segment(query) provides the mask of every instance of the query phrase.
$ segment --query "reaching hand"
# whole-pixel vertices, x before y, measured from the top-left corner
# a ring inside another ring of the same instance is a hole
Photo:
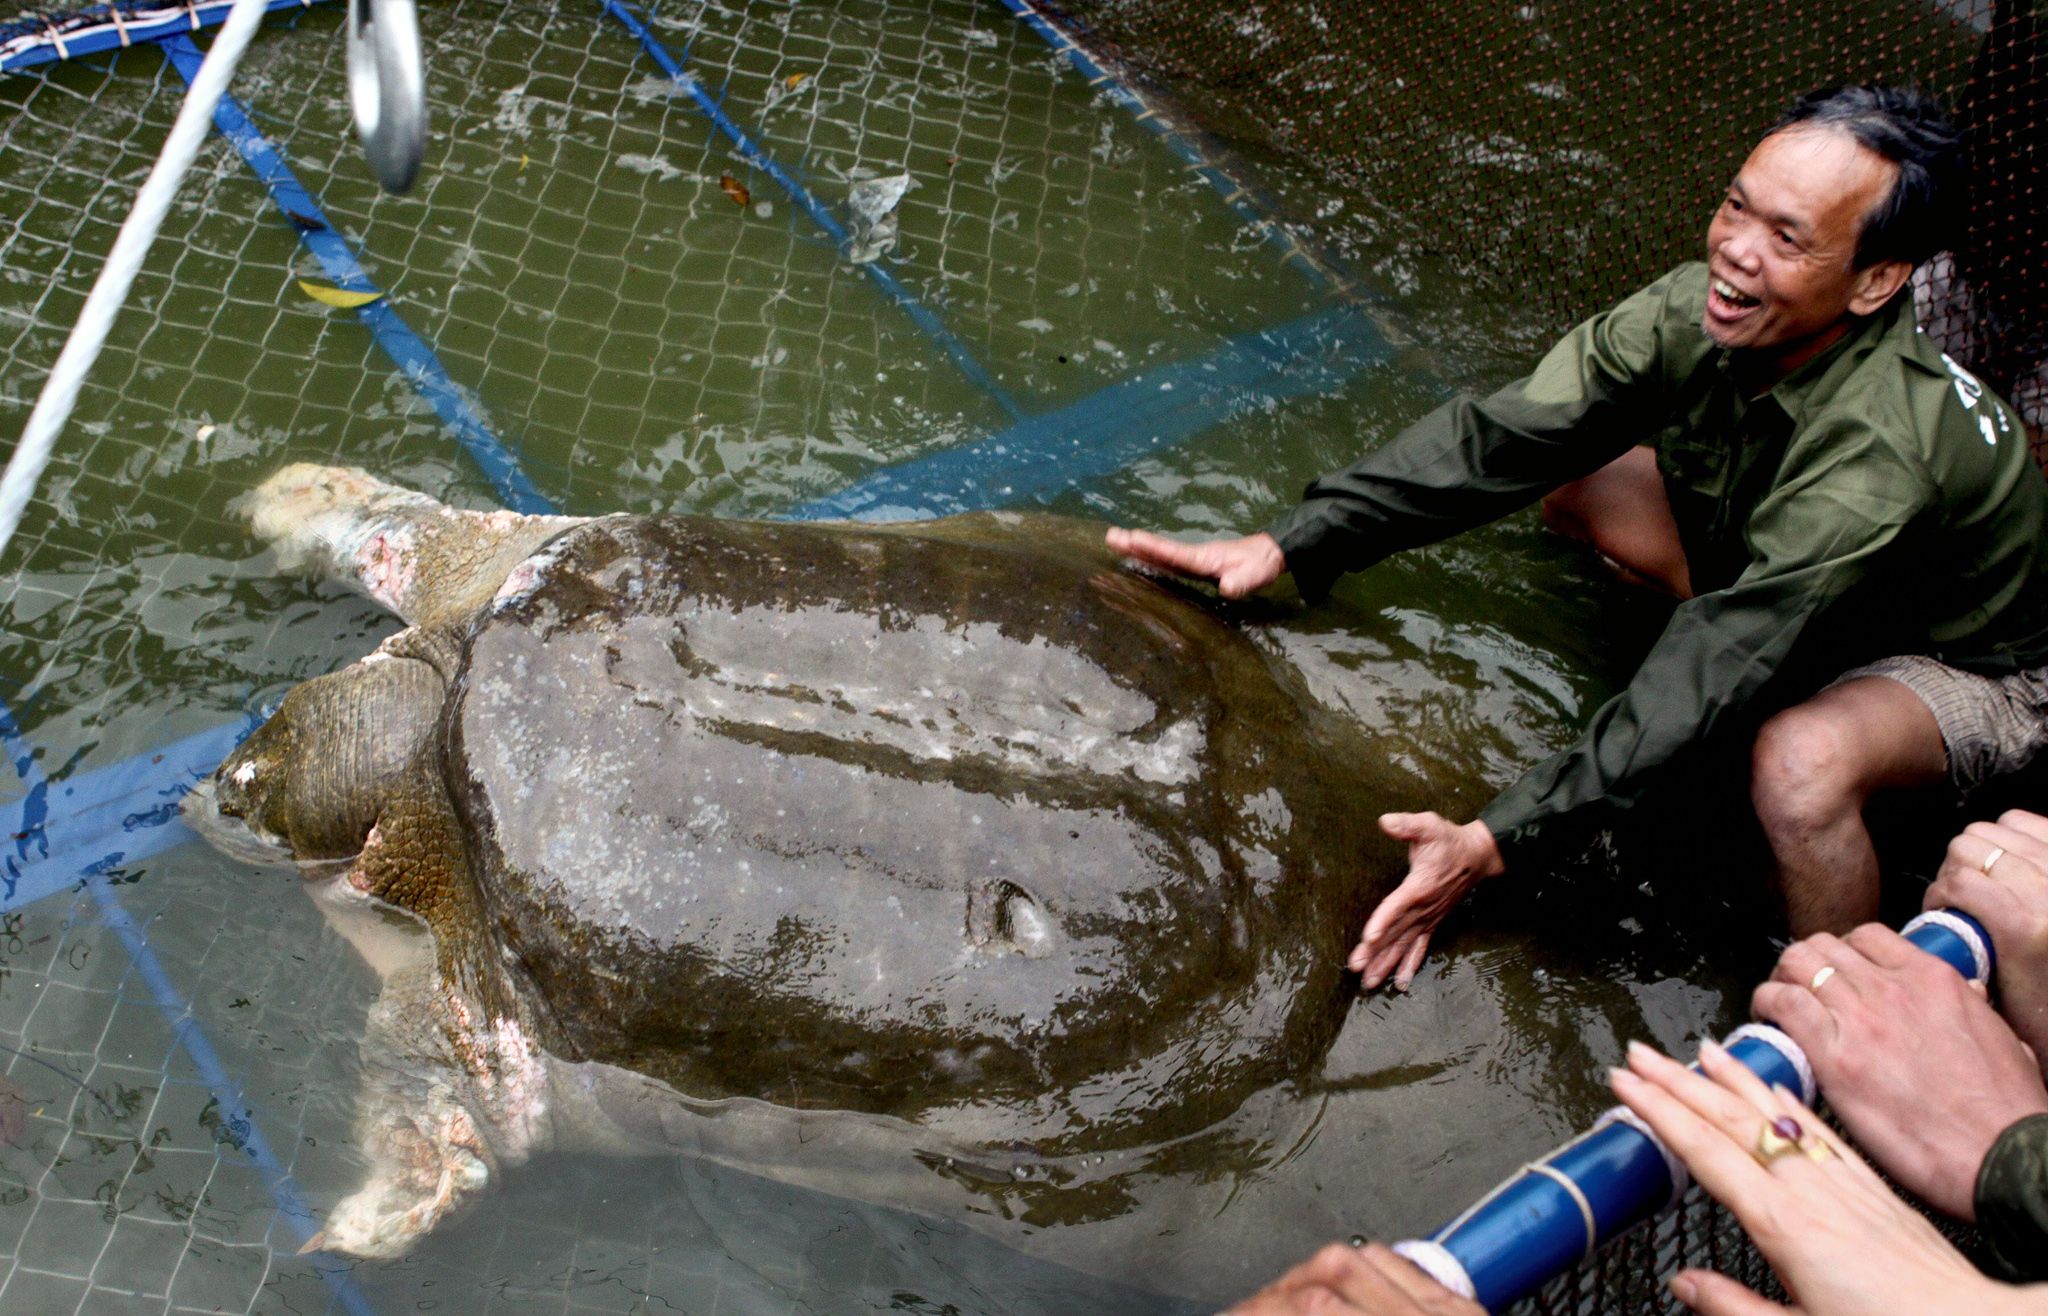
[[[1360,1249],[1333,1242],[1268,1286],[1230,1309],[1224,1316],[1485,1316],[1483,1308],[1446,1290],[1412,1264],[1378,1243]]]
[[[1753,995],[1753,1012],[1783,1029],[1805,1050],[1823,1092],[1853,1138],[1903,1186],[1952,1216],[1974,1220],[1974,1186],[1984,1158],[2000,1134],[2018,1119],[2048,1110],[2048,1094],[2032,1056],[1983,998],[1954,970],[1880,925],[1865,925],[1841,939],[1823,933],[1787,948],[1772,975]]]
[[[1397,889],[1382,901],[1367,920],[1360,942],[1349,956],[1348,967],[1362,974],[1362,987],[1371,991],[1392,976],[1397,990],[1407,990],[1423,959],[1434,929],[1473,885],[1504,870],[1504,865],[1490,829],[1481,820],[1459,826],[1432,812],[1382,814],[1379,826],[1391,837],[1409,843],[1409,872]]]
[[[1951,841],[1943,864],[1925,899],[1926,908],[1954,907],[1970,914],[1986,927],[1995,948],[2002,1014],[2041,1061],[2048,1061],[2048,817],[2013,809],[1994,822],[1973,822]]]
[[[1712,1042],[1702,1048],[1699,1074],[1638,1043],[1630,1046],[1629,1069],[1612,1071],[1613,1090],[1684,1162],[1703,1187],[1732,1211],[1776,1272],[1804,1316],[1885,1316],[1906,1311],[1921,1316],[1981,1316],[2025,1308],[2019,1291],[1986,1279],[1920,1215],[1892,1194],[1879,1176],[1789,1093],[1769,1087]],[[1686,1270],[1672,1279],[1673,1292],[1689,1307],[1708,1316],[1785,1316],[1789,1309],[1766,1301],[1739,1283],[1709,1270]],[[1774,1123],[1788,1141],[1767,1149],[1764,1133]]]
[[[1235,600],[1274,582],[1286,569],[1284,556],[1276,540],[1264,532],[1241,538],[1189,544],[1149,532],[1115,527],[1108,530],[1105,541],[1111,550],[1158,568],[1215,581],[1222,596]]]

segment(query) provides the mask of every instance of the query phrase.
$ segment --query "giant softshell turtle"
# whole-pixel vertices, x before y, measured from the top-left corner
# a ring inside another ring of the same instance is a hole
[[[898,527],[743,522],[679,516],[539,517],[459,511],[354,470],[290,466],[248,497],[251,522],[283,555],[353,580],[411,624],[358,663],[301,685],[222,767],[189,813],[224,844],[280,847],[303,866],[388,981],[370,1022],[359,1124],[371,1177],[329,1216],[326,1247],[367,1257],[400,1254],[501,1170],[548,1146],[686,1146],[757,1169],[926,1208],[1039,1221],[1128,1208],[1130,1154],[1209,1129],[1254,1093],[1314,1067],[1350,1003],[1341,954],[1375,892],[1363,873],[1377,801],[1359,798],[1360,733],[1309,697],[1294,667],[1186,589],[1120,569],[1091,528],[1040,516],[984,516]],[[410,959],[377,948],[393,935],[432,949]]]

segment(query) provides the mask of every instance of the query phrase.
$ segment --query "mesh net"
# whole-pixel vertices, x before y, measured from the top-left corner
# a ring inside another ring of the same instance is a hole
[[[972,5],[678,5],[654,16],[654,31],[804,188],[838,212],[859,180],[908,172],[917,183],[901,213],[896,280],[991,376],[979,385],[884,296],[616,25],[585,5],[469,3],[422,8],[435,154],[412,196],[384,196],[360,167],[347,107],[339,9],[320,8],[273,27],[246,55],[234,90],[318,195],[329,220],[545,495],[567,512],[668,509],[769,515],[881,465],[948,448],[1008,422],[1000,394],[1037,413],[1089,394],[1147,364],[1201,355],[1232,335],[1299,316],[1321,294],[1301,277],[1272,277],[1274,255],[1186,169],[1004,12]],[[187,182],[83,395],[33,516],[9,551],[20,584],[8,602],[1,668],[35,692],[20,720],[48,744],[94,746],[87,762],[133,753],[206,723],[326,661],[246,616],[277,617],[275,586],[233,567],[249,550],[225,505],[282,460],[343,461],[475,506],[493,495],[448,443],[437,418],[353,321],[299,293],[294,280],[326,281],[232,148],[216,135]],[[182,82],[153,51],[138,48],[0,81],[0,263],[0,432],[17,433],[180,102]],[[1103,266],[1131,274],[1106,287]]]
[[[883,464],[919,457],[1102,390],[1150,363],[1184,360],[1323,305],[1326,289],[1281,268],[1264,235],[999,8],[973,3],[671,4],[652,20],[706,93],[835,212],[860,181],[908,172],[918,181],[889,271],[988,373],[978,380],[925,336],[595,5],[455,0],[422,8],[435,146],[414,196],[381,195],[354,158],[336,9],[271,22],[234,86],[413,325],[545,494],[565,509],[774,513]],[[2006,170],[1976,201],[1977,237],[1928,282],[1935,327],[1987,376],[2021,392],[2039,364],[2031,187],[2032,17],[2009,5],[1820,5],[1489,5],[1071,4],[1077,33],[1158,80],[1174,105],[1239,142],[1291,222],[1386,287],[1463,280],[1502,304],[1502,360],[1697,248],[1697,216],[1754,134],[1795,90],[1841,77],[1912,76],[1973,96],[1976,149]],[[183,189],[10,557],[11,589],[0,603],[0,675],[51,782],[209,727],[369,646],[393,624],[370,605],[271,576],[228,511],[231,498],[285,460],[336,460],[475,507],[493,499],[434,415],[355,323],[296,291],[320,273],[231,147],[216,137]],[[329,1310],[337,1301],[309,1263],[291,1261],[275,1205],[252,1178],[235,1120],[253,1117],[310,1194],[339,1194],[353,1169],[315,1153],[347,1138],[348,1049],[320,997],[362,971],[298,901],[244,899],[204,860],[184,851],[121,892],[191,1010],[167,1019],[91,893],[8,914],[0,933],[0,1129],[23,1117],[0,1166],[0,1307],[10,1311]],[[0,433],[17,433],[184,93],[156,52],[137,49],[0,82]],[[789,1280],[767,1256],[791,1205],[765,1198],[724,1233],[639,1197],[613,1229],[589,1223],[620,1190],[602,1171],[563,1172],[560,1194],[469,1225],[477,1265],[386,1275],[383,1310],[465,1290],[452,1309],[693,1310],[924,1308],[885,1267],[840,1283],[827,1259]],[[1158,487],[1221,527],[1257,522],[1298,481],[1434,398],[1420,385],[1340,411],[1331,447],[1278,474],[1260,443],[1232,432],[1199,462],[1134,476],[1136,507]],[[1682,1256],[1763,1283],[1768,1272],[1725,1215],[1698,1197],[1550,1289],[1543,1311],[1663,1310],[1659,1278]],[[227,1110],[176,1038],[203,1019],[248,1098]],[[1059,1293],[1044,1310],[1130,1309],[1123,1295]],[[672,1275],[655,1254],[695,1228],[704,1245]]]
[[[2048,41],[2032,0],[1773,0],[1767,4],[1490,1],[1447,9],[1421,0],[1216,6],[1143,0],[1060,0],[1063,20],[1127,68],[1165,87],[1203,123],[1303,165],[1307,181],[1291,209],[1338,249],[1373,252],[1392,239],[1410,260],[1437,261],[1521,311],[1530,348],[1699,252],[1705,216],[1757,137],[1799,93],[1842,82],[1886,81],[1921,85],[1944,97],[1966,124],[1971,180],[1966,238],[1918,280],[1923,323],[1945,348],[2021,408],[2040,458],[2048,410],[2048,218],[2048,140],[2040,106],[2048,93]],[[1335,211],[1312,193],[1366,199]]]

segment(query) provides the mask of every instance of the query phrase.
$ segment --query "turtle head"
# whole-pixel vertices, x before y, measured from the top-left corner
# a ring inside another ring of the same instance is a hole
[[[294,569],[310,565],[342,577],[357,573],[356,556],[368,536],[392,516],[447,510],[426,495],[384,482],[359,469],[293,462],[232,503],[231,507],[247,518],[256,536],[276,549],[284,566]]]
[[[459,621],[489,603],[513,569],[554,536],[581,523],[583,518],[450,508],[428,495],[385,482],[358,469],[299,463],[286,466],[233,504],[288,569],[311,568],[357,584],[371,597],[411,623],[431,626]]]
[[[234,856],[274,861],[281,853],[301,862],[340,860],[356,855],[385,809],[408,791],[425,791],[434,785],[427,753],[446,689],[441,676],[429,663],[380,650],[346,669],[302,683],[287,695],[277,711],[228,756],[209,783],[186,803],[186,817],[196,830]]]

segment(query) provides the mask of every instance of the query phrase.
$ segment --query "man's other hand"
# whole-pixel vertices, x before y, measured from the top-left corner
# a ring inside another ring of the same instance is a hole
[[[1378,822],[1385,833],[1409,844],[1409,871],[1402,884],[1373,911],[1347,966],[1362,975],[1362,987],[1371,991],[1392,977],[1397,990],[1407,990],[1424,957],[1434,929],[1476,882],[1504,871],[1504,864],[1491,830],[1481,820],[1458,826],[1434,812],[1383,814]]]
[[[1950,967],[1880,925],[1870,923],[1840,938],[1823,933],[1787,947],[1769,980],[1753,993],[1753,1012],[1787,1032],[1807,1054],[1821,1090],[1854,1140],[1901,1184],[1952,1217],[1974,1219],[1974,1185],[1984,1157],[2005,1128],[2030,1115],[2048,1110],[2048,1093],[2031,1054],[1978,992]]]
[[[1377,1242],[1360,1249],[1333,1242],[1262,1290],[1229,1309],[1225,1316],[1484,1316],[1484,1308],[1445,1289],[1411,1263]]]
[[[2035,1050],[2038,1058],[2048,1062],[2048,817],[2013,809],[1994,822],[1972,822],[1950,842],[1943,864],[1925,899],[1926,909],[1953,907],[1972,915],[1984,926],[1995,948],[2001,1011],[2017,1033]]]
[[[1264,532],[1240,538],[1199,543],[1186,543],[1150,532],[1114,527],[1107,532],[1106,543],[1111,550],[1148,565],[1186,575],[1213,580],[1223,597],[1234,599],[1243,597],[1275,581],[1285,570],[1285,558],[1276,540]]]

